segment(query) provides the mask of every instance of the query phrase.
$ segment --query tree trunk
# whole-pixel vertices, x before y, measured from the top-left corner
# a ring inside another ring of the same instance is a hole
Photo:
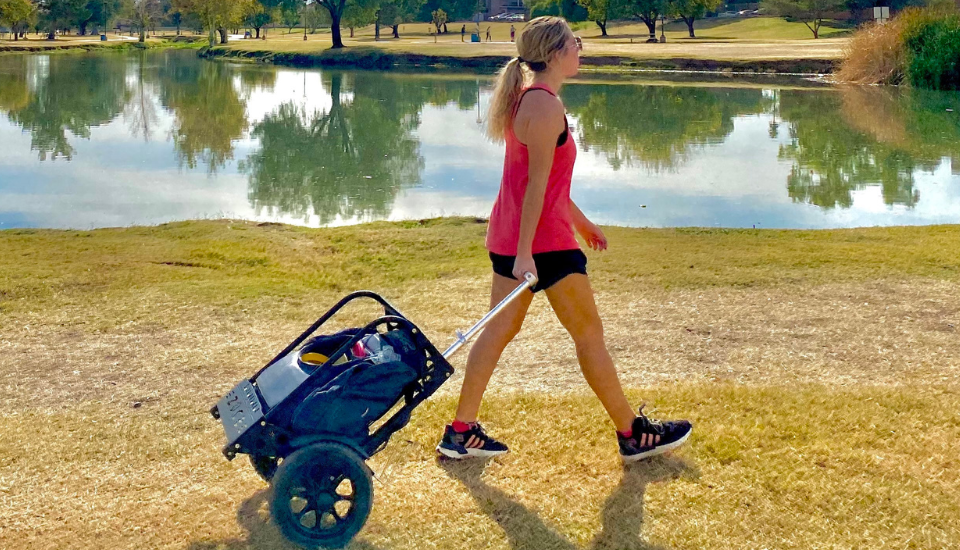
[[[692,38],[696,38],[695,36],[694,25],[695,18],[689,18],[683,17],[684,20],[688,27],[689,33],[689,37]]]
[[[138,42],[140,43],[144,43],[145,41],[147,30],[145,27],[141,27],[139,34],[139,37]]]
[[[399,33],[399,24],[392,26],[393,34],[393,38],[398,39],[400,38]]]
[[[445,22],[443,25],[443,33],[446,34],[448,33],[447,23]]]
[[[220,38],[220,44],[227,44],[228,42],[228,33],[226,29],[222,27],[217,29],[218,34],[219,32]]]
[[[379,8],[376,13],[375,26],[375,41],[379,41],[380,37],[381,14]]]
[[[260,38],[261,27],[255,27],[256,35],[255,33],[255,38],[258,39]]]
[[[354,27],[349,27],[350,34],[350,38],[354,38]]]
[[[600,20],[594,22],[598,25],[601,31],[601,35],[602,37],[606,37],[608,36],[607,31],[607,22],[605,21],[598,21]]]
[[[79,26],[79,32],[80,36],[85,36],[88,23],[86,22],[82,22]]]
[[[331,22],[332,40],[332,48],[343,48],[344,46],[342,40],[340,24],[341,16],[339,13],[335,13],[331,10],[331,16],[332,24]]]
[[[649,33],[649,41],[657,41],[656,36],[656,19],[650,20],[644,19],[644,23],[645,23],[648,29]]]

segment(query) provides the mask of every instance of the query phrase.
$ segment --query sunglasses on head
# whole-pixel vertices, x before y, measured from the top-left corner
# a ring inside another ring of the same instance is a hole
[[[582,40],[579,36],[575,36],[575,41],[578,51],[582,51],[583,49],[583,45]]]

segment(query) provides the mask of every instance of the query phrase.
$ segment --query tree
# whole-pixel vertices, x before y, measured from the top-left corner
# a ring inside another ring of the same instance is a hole
[[[642,20],[648,28],[650,37],[647,41],[657,41],[656,36],[656,24],[661,15],[665,10],[667,0],[625,0],[627,11]]]
[[[208,40],[211,47],[216,43],[216,35],[220,34],[220,44],[226,44],[228,39],[227,28],[241,24],[244,16],[250,12],[253,0],[173,0],[173,8],[182,13],[196,16],[208,32]]]
[[[350,30],[350,38],[354,38],[354,30],[358,27],[363,27],[374,22],[376,18],[376,9],[371,7],[367,7],[354,3],[349,3],[345,9],[342,18],[342,23]]]
[[[347,0],[315,0],[318,5],[326,9],[330,16],[331,22],[332,48],[337,49],[345,47],[342,41],[341,28],[341,21],[347,5]]]
[[[84,17],[89,17],[85,15],[86,5],[86,0],[38,0],[37,7],[40,18],[41,27],[47,31],[48,39],[52,40],[56,39],[56,31],[68,29]]]
[[[439,34],[443,25],[447,22],[447,13],[442,9],[438,9],[431,12],[432,19],[431,20],[433,24],[437,30],[437,34]]]
[[[21,34],[25,29],[34,13],[34,7],[29,0],[0,0],[0,24],[5,24],[9,26],[14,37],[14,40],[18,40]]]
[[[129,15],[134,27],[138,30],[140,43],[144,43],[148,30],[155,21],[161,18],[162,14],[162,8],[160,0],[131,0],[129,11]]]
[[[392,28],[393,38],[400,38],[399,33],[399,28],[401,24],[414,21],[420,9],[423,4],[423,0],[389,0],[381,2],[379,12],[380,21]]]
[[[475,15],[477,7],[477,0],[426,0],[418,6],[419,11],[417,15],[414,19],[418,21],[432,22],[432,12],[441,9],[447,14],[447,22],[456,21],[464,21],[469,20]]]
[[[101,25],[107,26],[110,20],[121,12],[123,8],[120,0],[87,0],[85,4],[84,8],[80,14],[80,19],[76,23],[79,29],[79,35],[86,35],[88,26],[93,24],[95,28],[100,28]],[[106,32],[105,27],[102,32]]]
[[[587,10],[587,18],[597,24],[601,31],[602,36],[608,37],[607,28],[608,21],[619,19],[627,15],[624,0],[578,0],[579,4]]]
[[[723,4],[723,0],[668,0],[667,13],[672,17],[682,18],[687,25],[690,38],[695,38],[694,24],[695,20],[703,18],[707,12],[718,10]]]
[[[802,21],[813,34],[815,39],[819,37],[819,31],[824,19],[829,15],[845,8],[845,0],[762,0],[761,8],[773,15]]]
[[[252,2],[248,8],[248,12],[244,15],[243,24],[255,30],[255,38],[260,38],[261,30],[263,26],[273,21],[276,10],[266,6],[260,2]]]
[[[289,32],[292,32],[294,27],[300,24],[301,20],[301,8],[297,5],[291,6],[284,4],[281,8],[281,20],[284,25],[288,27]]]

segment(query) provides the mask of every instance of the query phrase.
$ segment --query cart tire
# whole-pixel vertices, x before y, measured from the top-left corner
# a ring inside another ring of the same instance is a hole
[[[371,472],[358,454],[345,446],[334,443],[318,443],[300,449],[282,461],[275,474],[270,508],[272,517],[282,534],[290,541],[306,548],[342,548],[361,530],[372,508],[373,489]]]
[[[279,465],[279,459],[276,457],[268,456],[250,455],[250,461],[257,474],[269,484],[274,477]]]

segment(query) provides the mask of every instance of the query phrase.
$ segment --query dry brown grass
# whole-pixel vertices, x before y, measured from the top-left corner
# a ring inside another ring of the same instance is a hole
[[[416,412],[413,421],[372,464],[379,477],[373,516],[352,548],[960,548],[960,467],[960,383],[958,227],[813,232],[608,229],[612,250],[589,258],[610,347],[633,402],[649,401],[656,415],[689,417],[697,424],[694,439],[674,458],[621,470],[607,419],[579,375],[570,342],[540,296],[520,336],[508,350],[482,414],[486,425],[513,446],[513,454],[483,466],[436,464],[432,449],[441,426],[452,415],[457,378]],[[228,464],[219,453],[223,432],[205,411],[231,386],[250,373],[353,285],[380,289],[440,345],[484,312],[489,275],[479,244],[485,226],[464,219],[316,230],[227,222],[201,222],[94,232],[0,231],[0,386],[4,391],[0,438],[0,548],[70,548],[287,549],[266,513],[266,488],[242,459]],[[354,324],[374,311],[363,307],[349,311],[339,324]]]
[[[844,57],[836,76],[839,81],[857,84],[900,84],[905,77],[906,51],[901,37],[902,29],[899,18],[895,18],[884,25],[870,24],[853,35],[844,50]]]
[[[432,448],[442,425],[454,410],[451,398],[432,400],[419,409],[413,421],[372,464],[382,479],[375,483],[376,503],[369,523],[351,548],[524,548],[528,549],[717,548],[951,548],[959,545],[960,483],[956,458],[960,448],[960,399],[955,389],[834,388],[819,386],[764,388],[718,384],[656,388],[655,414],[689,416],[696,424],[695,437],[676,457],[621,469],[604,413],[592,397],[576,395],[491,396],[484,412],[485,422],[514,447],[511,454],[488,464],[450,465],[436,462]],[[134,409],[115,403],[74,403],[3,414],[0,437],[17,445],[0,450],[1,547],[43,550],[69,548],[290,549],[267,518],[267,488],[242,460],[227,464],[217,450],[223,434],[205,413],[208,403],[172,395]]]

